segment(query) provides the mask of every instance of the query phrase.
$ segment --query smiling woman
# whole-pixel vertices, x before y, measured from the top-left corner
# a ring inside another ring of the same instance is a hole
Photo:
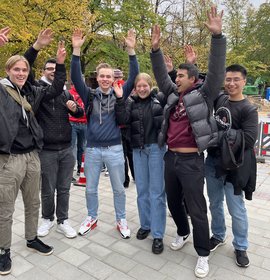
[[[10,81],[21,89],[25,83],[27,79],[29,72],[30,67],[28,62],[24,57],[19,55],[15,55],[15,56],[10,57],[6,63],[5,68],[5,69]]]

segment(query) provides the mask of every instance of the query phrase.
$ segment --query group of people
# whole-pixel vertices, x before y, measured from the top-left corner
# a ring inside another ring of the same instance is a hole
[[[0,128],[1,132],[0,147],[0,274],[8,274],[11,270],[10,254],[12,217],[17,193],[21,189],[25,207],[25,236],[28,247],[46,256],[53,252],[53,248],[43,243],[38,237],[46,236],[54,225],[55,214],[57,219],[57,231],[69,238],[77,237],[77,231],[68,223],[69,194],[75,160],[72,151],[72,134],[68,116],[72,116],[72,125],[77,127],[76,118],[83,118],[86,127],[85,172],[87,182],[85,191],[87,214],[78,231],[79,235],[85,235],[96,227],[98,222],[98,184],[103,165],[107,167],[113,192],[116,226],[122,238],[129,238],[131,234],[126,218],[125,167],[121,128],[127,129],[131,145],[137,193],[137,201],[140,225],[135,237],[141,241],[151,234],[153,238],[152,249],[153,254],[160,254],[164,249],[163,239],[166,225],[166,202],[176,226],[176,237],[170,245],[171,250],[179,250],[187,243],[190,233],[187,211],[190,217],[193,229],[193,243],[198,256],[195,272],[196,277],[204,278],[209,272],[208,257],[211,251],[224,244],[226,239],[226,230],[223,205],[224,195],[232,220],[233,242],[237,266],[246,267],[250,264],[247,254],[248,242],[248,222],[244,199],[251,199],[256,183],[256,163],[253,147],[257,138],[258,115],[256,109],[243,95],[247,72],[244,67],[236,64],[225,68],[226,54],[226,39],[222,32],[222,11],[219,15],[215,6],[208,12],[208,20],[205,24],[212,36],[211,41],[207,75],[202,78],[196,65],[196,54],[190,46],[186,49],[187,63],[180,64],[177,70],[173,70],[171,62],[160,50],[161,31],[159,26],[153,25],[151,58],[152,68],[158,88],[154,88],[151,76],[146,73],[139,73],[139,67],[135,52],[136,38],[134,31],[130,29],[125,41],[129,58],[129,74],[126,81],[119,82],[115,79],[114,68],[105,62],[96,67],[98,88],[92,89],[86,85],[81,71],[80,56],[85,37],[80,29],[75,29],[72,39],[71,79],[77,94],[71,94],[63,88],[66,77],[64,64],[66,53],[63,44],[59,44],[56,60],[49,60],[44,64],[43,75],[37,82],[30,71],[39,51],[51,42],[54,33],[49,29],[41,31],[36,41],[23,56],[13,56],[7,62],[5,68],[8,77],[0,81]],[[229,137],[237,157],[240,149],[244,151],[244,162],[235,168],[224,168],[223,161],[225,135]],[[210,204],[212,237],[210,237],[206,201],[203,193],[205,176]],[[8,42],[9,27],[0,30],[0,46]],[[42,223],[38,229],[39,195],[40,184],[41,189]],[[204,152],[207,148],[208,155],[204,163]],[[225,90],[221,91],[223,81]],[[56,206],[54,199],[56,190]]]

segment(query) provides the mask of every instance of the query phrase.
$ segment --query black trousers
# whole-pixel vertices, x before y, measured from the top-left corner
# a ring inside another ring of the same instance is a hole
[[[128,187],[130,180],[128,173],[130,168],[131,174],[133,179],[135,179],[134,171],[133,158],[132,150],[128,133],[130,133],[129,132],[127,128],[121,128],[122,140],[123,149],[125,162],[125,177],[124,186],[127,187]]]
[[[190,233],[190,230],[187,215],[183,201],[184,198],[190,216],[193,228],[193,236],[194,248],[199,256],[208,256],[210,252],[209,249],[209,227],[207,215],[207,208],[205,199],[203,194],[204,182],[204,155],[196,153],[179,153],[168,150],[164,156],[165,166],[165,187],[167,196],[168,206],[177,227],[177,235],[184,236]]]

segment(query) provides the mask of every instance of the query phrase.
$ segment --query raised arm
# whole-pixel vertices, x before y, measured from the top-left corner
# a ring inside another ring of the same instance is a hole
[[[208,99],[212,102],[214,101],[220,91],[222,85],[224,80],[225,72],[226,48],[226,38],[222,34],[222,21],[223,11],[219,14],[217,13],[217,9],[214,5],[208,13],[208,20],[205,24],[208,29],[212,34],[210,52],[208,62],[208,70],[206,78],[201,90]]]
[[[24,55],[27,59],[30,65],[31,68],[34,62],[37,57],[39,51],[49,45],[53,39],[53,32],[50,28],[46,28],[48,29],[41,30],[34,44],[28,49]]]
[[[63,41],[58,42],[58,48],[56,58],[56,68],[54,76],[54,81],[53,79],[52,85],[48,85],[45,89],[45,93],[44,100],[46,100],[54,98],[62,93],[65,84],[66,78],[66,70],[64,62],[65,62],[66,54],[65,46]]]
[[[174,68],[172,60],[170,56],[165,54],[164,55],[164,59],[168,74],[170,77],[173,83],[175,83],[176,78],[177,74],[177,72]]]
[[[185,45],[184,47],[184,51],[185,59],[186,63],[195,64],[196,64],[197,56],[195,51],[191,45]]]
[[[35,80],[35,79],[34,75],[32,71],[32,67],[37,57],[39,51],[49,45],[53,39],[53,31],[49,28],[48,28],[41,31],[40,32],[34,44],[25,52],[24,56],[28,61],[31,69],[27,80],[31,83],[30,84],[38,86],[38,84]]]
[[[36,86],[32,86],[35,90],[35,97],[34,101],[31,101],[32,108],[34,112],[37,112],[39,108],[40,103],[43,101],[51,99],[56,97],[62,93],[64,85],[65,85],[66,77],[66,69],[64,63],[66,56],[66,51],[63,42],[59,42],[57,53],[56,64],[56,69],[54,77],[52,84],[45,87],[40,85]]]
[[[135,52],[136,40],[136,36],[134,30],[130,29],[126,38],[125,37],[125,42],[127,47],[127,51],[129,56],[129,75],[127,80],[124,84],[123,89],[124,98],[126,99],[130,94],[132,91],[134,86],[134,82],[136,77],[139,73],[139,68],[137,58]]]
[[[73,53],[71,63],[71,79],[76,89],[82,100],[85,105],[85,109],[88,106],[90,90],[89,89],[85,83],[82,75],[81,66],[80,60],[81,48],[86,38],[83,34],[82,30],[78,29],[75,29],[73,33],[72,38]]]
[[[173,92],[176,88],[176,86],[169,76],[167,70],[167,69],[162,51],[160,49],[160,43],[161,35],[160,28],[158,25],[154,25],[152,29],[152,51],[150,54],[151,61],[152,65],[152,69],[157,83],[159,88],[164,94],[168,95]]]

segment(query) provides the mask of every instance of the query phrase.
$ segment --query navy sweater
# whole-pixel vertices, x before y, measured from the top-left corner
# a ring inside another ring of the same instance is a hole
[[[120,129],[116,121],[115,110],[116,97],[112,88],[108,95],[103,94],[98,87],[95,92],[86,85],[82,77],[80,59],[80,57],[73,54],[71,64],[71,78],[77,91],[81,97],[87,109],[92,101],[92,109],[87,128],[87,147],[103,147],[121,144],[121,134]],[[123,86],[124,96],[127,99],[133,88],[135,79],[139,72],[138,62],[136,56],[129,56],[129,77]]]

